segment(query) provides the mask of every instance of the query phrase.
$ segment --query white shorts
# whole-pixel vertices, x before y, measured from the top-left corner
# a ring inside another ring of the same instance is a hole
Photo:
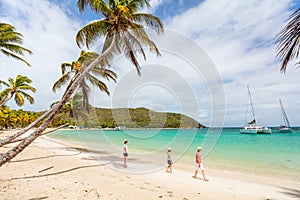
[[[200,169],[202,171],[206,170],[205,169],[203,164],[201,163],[200,162],[200,167],[198,163],[196,163],[196,170],[198,171]]]

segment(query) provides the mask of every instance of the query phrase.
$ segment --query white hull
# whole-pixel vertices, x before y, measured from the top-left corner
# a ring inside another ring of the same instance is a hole
[[[262,127],[250,126],[245,126],[247,127],[242,127],[244,128],[240,130],[240,133],[245,134],[271,134],[272,132],[270,128],[266,127]]]

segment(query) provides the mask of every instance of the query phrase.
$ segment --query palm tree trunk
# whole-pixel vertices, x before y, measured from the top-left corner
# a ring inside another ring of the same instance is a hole
[[[13,96],[11,93],[11,95],[8,99],[7,97],[3,102],[1,102],[0,106],[4,106]]]
[[[16,133],[0,141],[0,147],[9,143],[13,140],[20,136],[24,134],[29,130],[32,128],[47,116],[53,109],[51,109],[49,110],[42,115],[29,125],[26,127],[22,129]]]
[[[113,47],[115,42],[115,38],[116,36],[114,35],[112,42],[109,48],[107,48],[105,52],[104,52],[88,66],[81,72],[83,73],[78,73],[78,75],[70,86],[66,92],[65,92],[60,101],[51,111],[48,116],[45,120],[40,127],[39,127],[31,134],[27,137],[25,139],[12,149],[5,153],[1,155],[0,156],[0,167],[4,164],[9,161],[20,153],[38,137],[42,135],[42,133],[59,113],[64,104],[68,101],[83,79],[88,72],[93,68],[109,54]]]

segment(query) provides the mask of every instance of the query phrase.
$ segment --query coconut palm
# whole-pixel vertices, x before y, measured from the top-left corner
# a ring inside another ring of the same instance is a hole
[[[28,49],[21,46],[19,45],[22,44],[22,39],[23,35],[15,31],[15,27],[12,26],[12,25],[4,23],[0,23],[0,50],[3,54],[14,58],[24,62],[25,63],[29,66],[31,66],[30,65],[27,61],[20,57],[20,55],[24,55],[24,52],[26,52],[30,54],[32,54],[32,52]]]
[[[84,101],[84,97],[82,93],[77,93],[74,97],[65,104],[61,110],[62,113],[68,113],[70,118],[74,118],[78,121],[79,117],[83,119],[86,128],[87,126],[87,117],[86,106],[90,106],[89,105],[85,105]],[[58,101],[51,104],[51,107],[53,107],[60,102]],[[72,124],[70,120],[69,124]]]
[[[12,123],[10,119],[11,119],[11,115],[12,111],[8,108],[10,107],[4,106],[0,106],[0,128],[3,129],[3,128],[7,129],[7,128],[12,126]]]
[[[98,65],[97,65],[87,73],[85,77],[81,82],[79,87],[83,95],[83,105],[86,109],[88,111],[90,87],[89,88],[88,82],[95,86],[96,86],[102,91],[103,91],[109,95],[110,94],[108,89],[105,83],[99,80],[97,77],[103,77],[107,79],[108,80],[112,80],[116,82],[117,74],[111,70],[102,67]],[[100,55],[95,52],[89,52],[81,51],[79,58],[75,61],[71,63],[63,63],[61,64],[62,76],[55,83],[52,88],[54,92],[59,88],[68,83],[69,82],[69,86],[71,84],[74,79],[73,79],[77,74],[82,72],[83,71],[85,66],[87,66],[93,62]],[[71,79],[70,83],[69,81]]]
[[[278,36],[277,43],[278,43],[277,50],[277,54],[276,56],[280,59],[281,63],[282,61],[280,70],[285,73],[288,64],[291,60],[296,59],[297,59],[299,55],[300,45],[300,8],[297,10],[290,16],[289,21],[286,26],[282,29]],[[295,64],[300,66],[300,61]]]
[[[84,27],[77,33],[76,40],[79,47],[86,45],[88,48],[103,37],[105,38],[102,51],[103,53],[113,44],[113,53],[124,53],[125,57],[129,59],[133,63],[137,70],[138,74],[140,74],[140,66],[137,59],[137,53],[141,53],[146,60],[146,55],[143,48],[148,48],[153,52],[160,56],[159,51],[153,41],[148,36],[143,26],[144,25],[155,30],[158,33],[163,32],[163,26],[159,18],[147,13],[138,13],[137,11],[145,5],[150,6],[148,0],[108,0],[108,4],[101,0],[78,0],[78,6],[81,13],[88,6],[97,13],[103,13],[104,18],[90,23]]]
[[[60,102],[51,110],[37,120],[45,119],[42,124],[14,148],[0,155],[0,166],[9,161],[21,152],[38,137],[39,137],[60,111],[65,103],[69,100],[89,71],[100,64],[103,67],[107,66],[114,57],[116,53],[124,53],[125,56],[130,59],[137,69],[138,73],[140,68],[136,58],[136,52],[140,52],[145,56],[144,47],[148,47],[158,55],[160,54],[154,43],[149,38],[143,26],[145,25],[150,27],[159,33],[163,30],[159,19],[147,13],[135,13],[145,5],[149,5],[148,0],[109,0],[107,4],[101,0],[79,0],[78,5],[80,10],[83,11],[86,6],[90,6],[96,13],[101,13],[105,16],[104,20],[89,24],[78,32],[76,39],[80,47],[84,43],[88,46],[94,43],[98,38],[103,36],[105,38],[101,55],[90,64],[74,77],[71,83],[62,97]],[[0,146],[13,139],[21,135],[28,130],[29,126],[18,132],[8,139],[2,142]]]
[[[34,98],[29,94],[23,91],[29,90],[33,92],[37,91],[36,90],[35,88],[30,85],[29,85],[32,81],[27,77],[20,75],[18,75],[14,81],[13,77],[8,79],[8,83],[5,82],[0,80],[0,84],[2,84],[6,86],[7,88],[3,90],[0,94],[0,104],[1,106],[6,104],[8,101],[14,97],[15,101],[18,106],[20,106],[24,105],[25,99],[27,99],[31,105],[32,104],[34,103]]]

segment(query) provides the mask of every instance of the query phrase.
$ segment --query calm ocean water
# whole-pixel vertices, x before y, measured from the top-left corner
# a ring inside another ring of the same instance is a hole
[[[206,168],[227,170],[257,174],[257,175],[276,176],[280,178],[300,180],[300,129],[288,134],[278,133],[274,129],[272,134],[268,135],[257,135],[239,134],[239,128],[225,128],[221,129],[161,129],[139,130],[124,130],[120,131],[106,130],[63,130],[57,131],[49,135],[50,137],[61,140],[79,142],[93,152],[93,156],[103,162],[109,161],[117,163],[122,161],[122,152],[121,154],[122,143],[125,138],[129,140],[129,149],[131,162],[136,164],[136,172],[146,172],[158,169],[157,167],[164,167],[166,162],[166,150],[169,145],[172,149],[172,156],[175,163],[194,166],[194,155],[198,146],[202,146],[203,150],[202,155]]]

